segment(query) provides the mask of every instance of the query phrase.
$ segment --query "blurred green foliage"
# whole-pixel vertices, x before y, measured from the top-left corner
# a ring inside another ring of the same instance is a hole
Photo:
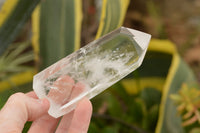
[[[123,23],[128,6],[132,8],[134,1],[124,0],[103,0],[99,2],[93,0],[89,0],[83,3],[77,0],[40,1],[39,5],[39,0],[34,1],[15,0],[15,5],[5,11],[10,12],[3,22],[4,22],[0,27],[0,59],[0,107],[2,107],[10,95],[18,91],[25,92],[31,91],[32,81],[30,80],[25,84],[18,86],[18,81],[11,80],[16,73],[18,74],[33,67],[33,63],[38,67],[43,68],[76,50],[81,46],[81,31],[83,36],[91,35],[90,38],[97,38],[121,26]],[[105,91],[101,94],[92,99],[93,108],[94,110],[88,133],[119,133],[123,132],[128,133],[155,133],[182,133],[186,132],[195,133],[199,132],[199,122],[190,123],[186,128],[182,124],[183,117],[177,114],[177,106],[174,101],[169,97],[173,94],[175,101],[181,97],[183,99],[182,95],[180,94],[183,84],[189,85],[196,84],[196,80],[191,70],[178,54],[178,50],[175,48],[174,44],[166,40],[152,40],[143,64],[139,69]],[[138,17],[138,15],[128,11],[128,16],[136,17],[138,21],[142,20],[146,23],[154,23],[154,26],[147,26],[151,34],[159,38],[167,38],[166,31],[164,28],[164,24],[161,18],[161,10],[153,0],[148,0],[145,5],[149,16]],[[23,40],[15,37],[21,35],[20,31],[27,20],[33,14],[32,22],[28,28],[29,32],[26,38],[22,35]],[[189,94],[193,93],[192,87],[188,87],[186,92]],[[23,132],[27,132],[31,123],[27,123]],[[11,84],[12,88],[5,88],[6,84],[5,80]],[[82,32],[82,21],[86,26],[86,31]],[[86,12],[82,12],[82,4],[87,7]],[[40,60],[33,61],[33,57],[38,57],[40,52]],[[32,12],[38,3],[37,11]],[[184,101],[179,101],[178,105],[184,104]],[[29,45],[32,40],[33,48]],[[10,0],[6,0],[5,3],[11,2]],[[89,20],[94,20],[94,23],[89,22]],[[0,10],[0,15],[2,15],[2,10]],[[91,34],[86,34],[87,32],[92,32]],[[14,44],[7,48],[11,43]],[[144,0],[138,3],[144,3]],[[190,120],[192,117],[186,117]],[[195,93],[198,94],[198,89]],[[192,100],[192,105],[195,103]],[[200,111],[198,107],[197,112]]]

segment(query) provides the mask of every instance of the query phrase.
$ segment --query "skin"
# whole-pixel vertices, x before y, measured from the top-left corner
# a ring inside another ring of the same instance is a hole
[[[90,101],[86,98],[82,99],[78,104],[75,110],[65,115],[61,118],[56,119],[47,114],[50,105],[48,100],[46,99],[38,99],[35,93],[34,92],[30,92],[26,94],[22,93],[16,93],[10,96],[8,100],[0,112],[0,131],[3,133],[21,133],[23,129],[24,125],[27,121],[33,121],[33,122],[29,130],[29,133],[54,133],[52,132],[61,133],[86,133],[88,129],[91,117],[92,111],[92,106]]]

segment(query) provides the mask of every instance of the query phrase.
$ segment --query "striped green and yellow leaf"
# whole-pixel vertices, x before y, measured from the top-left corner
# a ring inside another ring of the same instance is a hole
[[[55,62],[76,50],[80,47],[80,38],[82,14],[82,1],[78,0],[60,0],[56,1],[52,0],[47,0],[49,1],[42,1],[40,7],[34,12],[33,19],[33,33],[34,33],[32,42],[35,48],[37,54],[40,50],[40,55],[42,64],[41,68],[44,68]]]
[[[26,1],[28,0],[5,0],[0,10],[0,55],[4,54],[3,53],[8,47],[15,39],[21,30],[25,23],[30,17],[32,13],[32,12],[40,0]]]
[[[113,30],[122,26],[125,16],[128,6],[130,1],[128,0],[102,0],[102,4],[101,15],[99,27],[96,35],[96,39],[107,33],[111,32]]]

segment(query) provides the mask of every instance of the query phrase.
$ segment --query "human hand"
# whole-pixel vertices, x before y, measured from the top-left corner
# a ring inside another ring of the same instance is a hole
[[[54,118],[49,115],[48,116],[47,110],[48,111],[50,105],[48,100],[46,99],[41,99],[43,100],[38,99],[35,93],[34,92],[30,92],[26,94],[22,93],[17,93],[12,95],[8,100],[0,112],[0,131],[3,133],[21,133],[23,129],[24,125],[27,121],[33,121],[33,122],[29,130],[29,133],[50,133],[54,132],[59,133],[86,133],[88,129],[92,112],[92,106],[90,101],[86,98],[82,99],[77,106],[75,110],[63,116],[60,122],[59,124],[59,122],[60,118]]]

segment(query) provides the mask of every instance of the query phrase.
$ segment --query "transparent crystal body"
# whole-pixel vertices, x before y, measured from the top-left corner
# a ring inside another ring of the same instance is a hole
[[[142,62],[148,46],[151,36],[145,33],[131,29],[122,27],[90,43],[84,47],[57,62],[34,76],[33,84],[33,88],[35,92],[39,98],[47,98],[50,102],[50,108],[48,112],[50,115],[56,118],[61,116],[71,111],[75,108],[77,104],[83,97],[92,98],[106,89],[130,73],[136,69],[140,66]]]

